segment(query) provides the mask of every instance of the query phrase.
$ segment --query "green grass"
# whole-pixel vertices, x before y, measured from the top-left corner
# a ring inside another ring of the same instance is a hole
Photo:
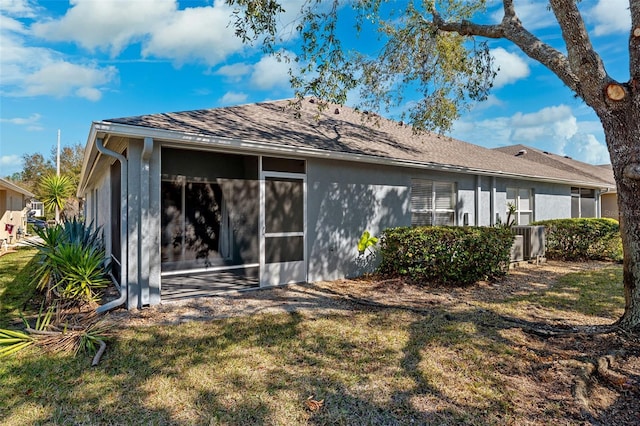
[[[21,249],[13,253],[4,254],[0,259],[0,328],[7,328],[10,324],[15,323],[19,317],[19,313],[23,310],[34,294],[34,289],[28,284],[31,277],[33,259],[37,251],[34,249]]]
[[[526,310],[534,305],[554,313],[557,318],[569,318],[575,316],[587,316],[603,318],[613,321],[619,318],[623,314],[624,306],[622,267],[618,265],[610,267],[598,270],[569,274],[559,277],[557,281],[547,289],[513,297],[508,298],[500,303],[501,307],[493,306],[494,310],[508,311],[507,313],[517,315],[519,311]]]
[[[501,322],[492,310],[466,305],[465,309],[446,312],[434,306],[427,315],[399,310],[360,310],[321,317],[307,317],[299,313],[255,316],[167,326],[123,328],[110,343],[99,367],[90,368],[91,356],[48,355],[32,348],[0,361],[0,418],[5,425],[59,424],[284,425],[323,424],[351,425],[374,424],[495,424],[552,423],[560,417],[555,400],[541,400],[538,412],[522,410],[522,393],[533,384],[520,377],[523,371],[530,371],[537,354],[523,343],[526,338]],[[535,303],[553,310],[577,310],[587,315],[614,316],[621,306],[612,289],[621,287],[620,267],[568,275],[549,289],[504,302],[515,309],[523,303]],[[29,263],[28,253],[20,253],[14,258],[0,257],[0,270]],[[23,270],[15,279],[4,279],[0,285],[19,289],[28,276]],[[325,403],[319,411],[310,411],[304,404],[309,395]],[[13,304],[4,316],[16,314],[24,299],[12,295]],[[3,303],[9,288],[0,290]],[[560,418],[562,424],[572,424],[571,419]]]

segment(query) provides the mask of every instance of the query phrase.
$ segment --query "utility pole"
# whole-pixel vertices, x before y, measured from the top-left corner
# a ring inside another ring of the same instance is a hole
[[[57,175],[59,178],[60,174],[60,133],[61,135],[60,129],[58,129],[57,136],[57,150],[56,167]],[[55,217],[56,223],[57,225],[60,221],[60,210],[58,206],[56,204],[55,211]]]

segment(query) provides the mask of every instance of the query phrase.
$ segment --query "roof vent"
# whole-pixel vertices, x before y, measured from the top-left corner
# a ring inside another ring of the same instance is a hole
[[[336,108],[334,112],[335,115],[336,113],[336,115],[340,113],[340,112],[339,108]]]
[[[527,154],[527,151],[523,149],[521,150],[519,150],[517,154],[514,155],[516,156],[522,156]]]

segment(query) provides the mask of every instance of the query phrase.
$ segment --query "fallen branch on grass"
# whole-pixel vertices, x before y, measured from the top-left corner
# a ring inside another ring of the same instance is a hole
[[[103,354],[106,348],[106,343],[102,340],[97,341],[99,342],[100,346],[92,361],[92,366],[96,366],[98,365]]]

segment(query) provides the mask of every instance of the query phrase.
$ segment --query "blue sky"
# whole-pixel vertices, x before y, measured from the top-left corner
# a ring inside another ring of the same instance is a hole
[[[0,0],[0,177],[22,170],[21,155],[41,152],[48,158],[60,128],[62,145],[85,144],[92,121],[143,114],[217,107],[291,97],[293,93],[288,84],[287,65],[265,55],[257,48],[243,45],[233,34],[229,9],[222,0],[74,0],[68,1]],[[602,129],[594,113],[568,90],[553,74],[506,42],[490,40],[492,54],[500,68],[490,98],[464,114],[449,133],[454,137],[489,148],[520,143],[595,164],[609,163]],[[621,81],[628,81],[628,38],[630,23],[628,0],[583,0],[580,4],[594,45],[601,54],[610,76]],[[544,41],[564,52],[560,33],[545,0],[515,0],[516,9],[525,26]],[[292,23],[302,0],[283,0],[288,14],[281,21]],[[501,1],[489,0],[488,20],[497,22],[501,17]],[[282,49],[293,51],[298,41],[294,32],[284,28],[283,33],[291,35]],[[356,47],[367,48],[366,38],[350,41]]]

